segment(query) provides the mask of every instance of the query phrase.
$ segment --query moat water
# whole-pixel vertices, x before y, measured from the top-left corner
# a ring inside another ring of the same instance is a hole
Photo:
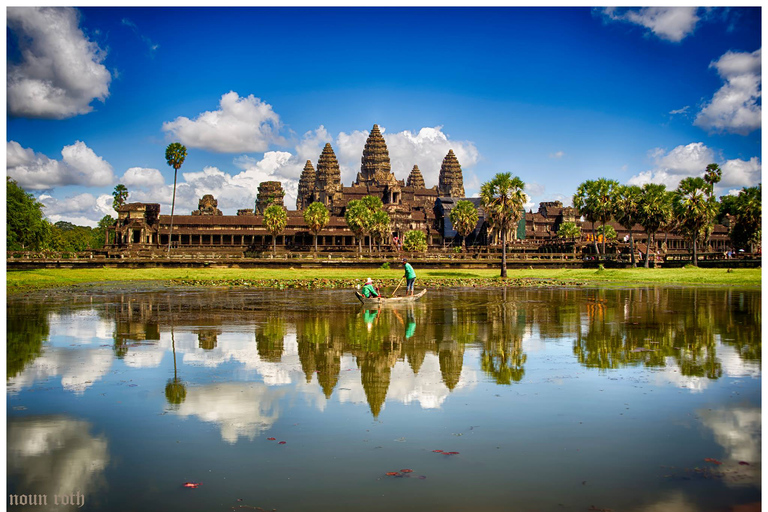
[[[229,511],[233,510],[324,511],[719,511],[761,501],[761,295],[759,289],[677,288],[573,288],[433,289],[417,304],[365,309],[348,290],[321,291],[153,289],[96,289],[9,297],[7,303],[7,479],[9,495],[47,498],[50,511],[54,497],[82,495],[82,511]],[[42,509],[26,504],[8,510]]]

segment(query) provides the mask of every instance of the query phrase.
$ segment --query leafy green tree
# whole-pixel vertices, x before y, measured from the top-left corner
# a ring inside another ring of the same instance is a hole
[[[117,184],[112,194],[113,196],[113,208],[117,213],[119,210],[119,208],[125,204],[129,194],[128,189],[122,184]]]
[[[705,239],[710,228],[713,223],[718,210],[717,202],[710,192],[711,186],[702,178],[689,177],[682,180],[673,194],[672,203],[673,212],[679,223],[678,230],[692,245],[693,263],[696,267],[698,253],[697,248],[698,242]]]
[[[639,217],[638,222],[645,229],[648,236],[647,243],[647,249],[645,257],[645,268],[649,268],[649,257],[655,233],[668,222],[672,214],[671,194],[666,191],[666,186],[662,184],[646,183],[642,188],[642,194],[638,205]]]
[[[753,252],[752,246],[759,246],[761,242],[761,223],[762,219],[761,210],[761,184],[754,187],[744,187],[736,198],[733,216],[734,223],[729,234],[735,247],[749,249]]]
[[[581,236],[581,228],[574,222],[564,222],[560,224],[556,235],[560,238],[574,240]]]
[[[574,242],[573,247],[573,251],[575,255],[576,252],[577,245],[575,242],[576,238],[581,238],[581,228],[574,222],[564,222],[560,224],[557,233],[557,237],[564,239],[570,239]]]
[[[320,202],[313,202],[304,210],[303,215],[304,220],[310,230],[314,235],[314,242],[315,256],[318,252],[318,237],[319,231],[323,229],[328,224],[330,217],[328,210],[324,204]]]
[[[450,220],[454,228],[462,238],[462,249],[466,251],[466,238],[475,228],[479,219],[478,212],[473,203],[469,201],[459,201],[449,213]]]
[[[168,256],[170,256],[171,242],[172,238],[173,224],[175,205],[175,201],[177,178],[178,170],[184,162],[187,154],[186,147],[179,143],[175,142],[170,144],[166,149],[165,157],[168,165],[174,168],[174,180],[171,217],[170,224],[169,235]]]
[[[718,213],[716,219],[716,223],[723,224],[727,215],[735,216],[737,210],[738,196],[736,195],[727,195],[719,197],[719,208]]]
[[[108,214],[98,221],[97,227],[91,231],[91,247],[96,249],[101,248],[108,244],[107,235],[109,227],[113,226],[116,220]]]
[[[26,250],[37,251],[47,248],[51,231],[51,225],[43,216],[44,205],[36,200],[33,196],[22,189],[15,180],[7,177],[6,217],[7,239],[7,250]]]
[[[362,243],[367,227],[371,223],[368,219],[370,212],[368,208],[359,200],[352,200],[347,204],[344,216],[347,224],[350,229],[354,233],[358,240],[359,250],[359,254],[362,254]]]
[[[620,185],[613,188],[613,196],[611,201],[613,206],[613,216],[620,225],[628,230],[632,267],[636,266],[633,231],[632,227],[640,221],[640,212],[639,207],[642,194],[642,189],[638,186],[632,186]]]
[[[425,252],[427,249],[427,244],[426,235],[424,232],[416,230],[408,230],[403,237],[403,248],[409,252]]]
[[[279,205],[273,204],[264,210],[264,215],[263,224],[272,235],[273,245],[273,255],[276,255],[276,236],[284,230],[287,224],[287,213],[284,207]]]
[[[480,195],[487,217],[492,225],[498,228],[501,235],[502,247],[501,277],[507,277],[506,254],[506,236],[509,231],[516,228],[517,224],[524,214],[524,207],[527,197],[524,191],[524,182],[518,177],[512,177],[510,173],[499,173],[490,181],[482,184]]]

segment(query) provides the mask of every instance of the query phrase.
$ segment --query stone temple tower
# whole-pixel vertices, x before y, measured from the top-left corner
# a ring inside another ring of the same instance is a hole
[[[361,186],[392,185],[396,184],[396,180],[391,171],[391,165],[388,150],[384,139],[377,124],[374,124],[365,145],[361,162],[361,170],[357,175],[355,185]]]
[[[316,174],[311,162],[312,161],[307,160],[300,178],[298,185],[297,201],[296,206],[297,210],[302,210],[313,202],[313,193],[315,188]]]
[[[407,179],[406,186],[410,187],[419,188],[425,188],[425,182],[418,166],[419,165],[414,165],[412,170]]]
[[[318,161],[315,182],[315,200],[323,203],[334,215],[338,215],[343,207],[343,198],[340,171],[340,166],[330,143],[326,143]]]
[[[452,149],[451,149],[445,157],[442,163],[439,175],[438,194],[442,197],[464,197],[465,193],[463,183],[463,179],[461,167]]]

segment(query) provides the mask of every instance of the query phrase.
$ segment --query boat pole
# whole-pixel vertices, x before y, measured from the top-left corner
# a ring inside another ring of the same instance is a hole
[[[395,294],[399,288],[403,281],[404,277],[402,277],[393,293],[392,294],[390,298],[394,297]]]

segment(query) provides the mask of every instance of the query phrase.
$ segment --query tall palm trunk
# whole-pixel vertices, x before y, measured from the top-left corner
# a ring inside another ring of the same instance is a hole
[[[318,253],[318,235],[316,232],[314,236],[314,241],[315,257],[317,257]]]
[[[605,228],[607,221],[603,219],[602,226],[603,230],[601,251],[603,256],[605,256],[606,252],[606,232]]]
[[[276,256],[276,235],[273,234],[272,236],[273,242],[273,257]]]
[[[645,268],[649,268],[650,255],[651,251],[651,246],[655,232],[647,231],[648,235],[646,251],[644,266]]]
[[[633,235],[630,227],[629,239],[630,243],[631,263],[633,268],[637,267],[634,249],[634,244]]]
[[[171,216],[169,233],[168,250],[168,257],[170,257],[171,244],[172,238],[173,225],[175,205],[175,196],[176,192],[177,176],[178,168],[175,167],[174,176],[174,182],[172,204],[172,211]]]
[[[693,239],[693,264],[694,266],[698,266],[697,249],[697,240],[695,236]]]
[[[502,249],[502,260],[501,277],[506,279],[507,275],[507,270],[506,247],[506,227],[501,229]]]
[[[599,249],[597,243],[597,236],[595,227],[595,223],[593,221],[592,225],[593,243],[593,244],[596,256],[600,254]]]

